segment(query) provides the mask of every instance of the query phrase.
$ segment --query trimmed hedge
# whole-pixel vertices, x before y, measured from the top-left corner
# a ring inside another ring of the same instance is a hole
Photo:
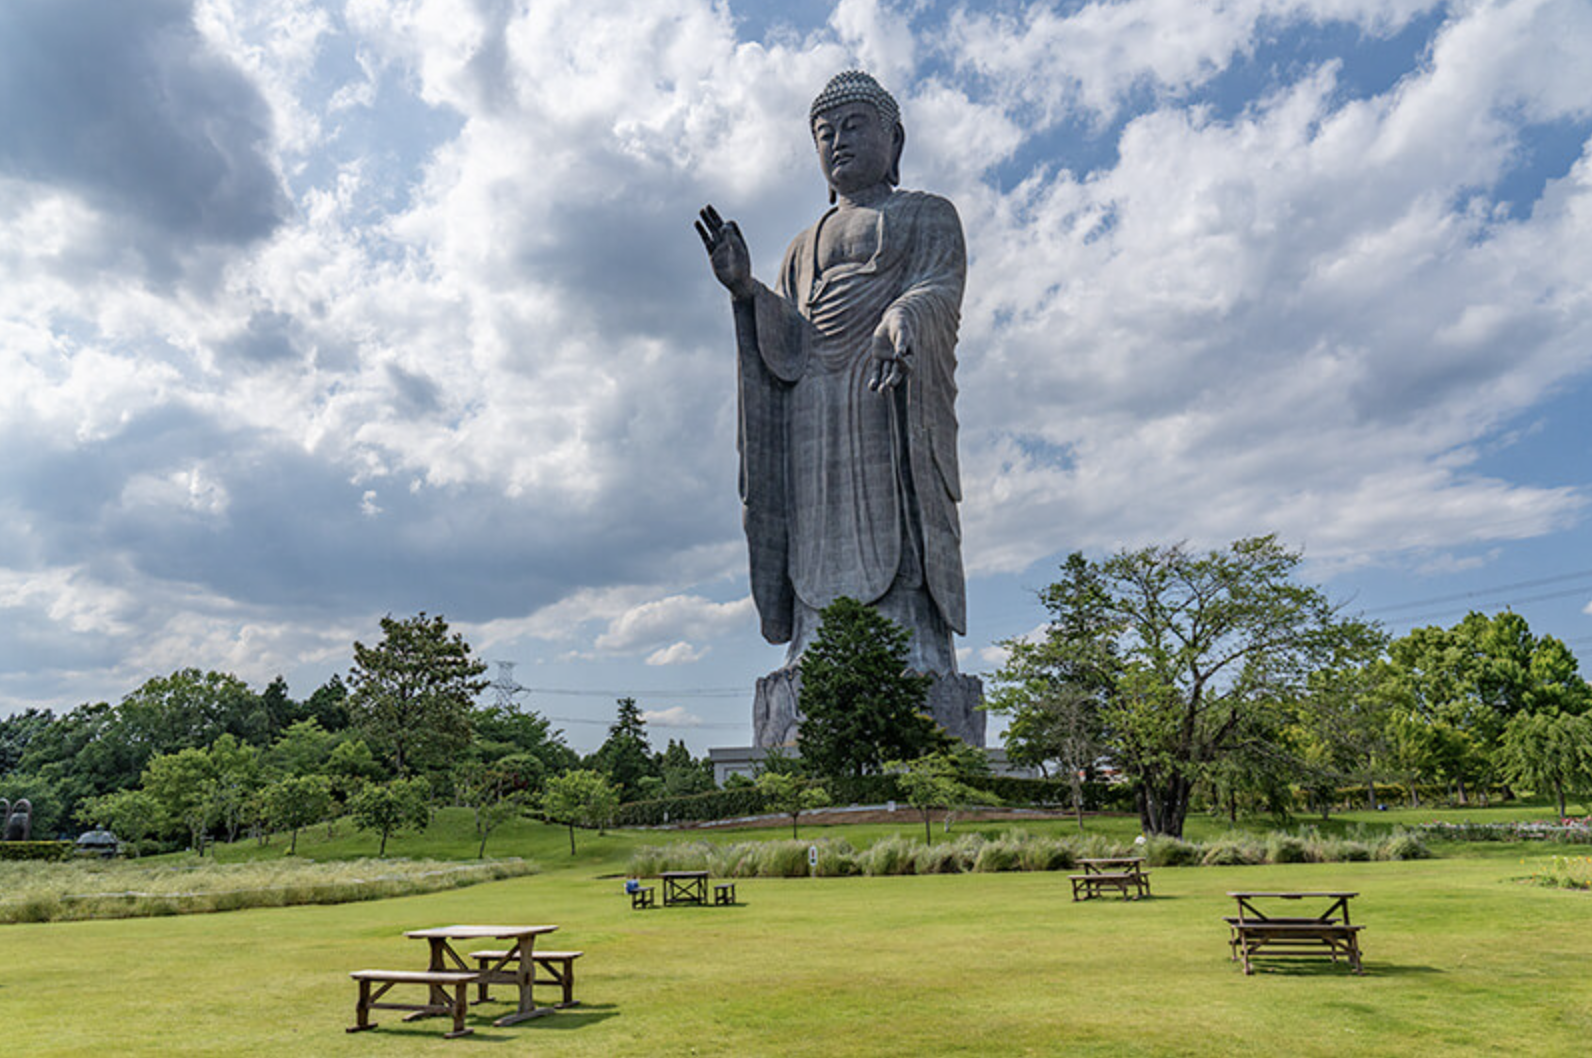
[[[72,858],[75,848],[74,842],[68,841],[19,841],[17,842],[0,842],[0,860],[21,861],[65,861]]]
[[[768,814],[766,799],[756,788],[744,787],[700,794],[626,803],[619,807],[614,824],[621,827],[657,826],[681,822],[702,822]],[[969,781],[969,785],[992,794],[991,802],[1018,807],[1034,806],[1065,807],[1071,804],[1072,791],[1067,781],[1008,777],[988,777]],[[873,775],[826,780],[825,785],[835,805],[906,802],[894,775]],[[1132,787],[1092,782],[1083,784],[1084,809],[1133,811]]]

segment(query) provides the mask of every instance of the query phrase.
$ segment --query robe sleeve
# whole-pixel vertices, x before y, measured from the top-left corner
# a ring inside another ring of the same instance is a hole
[[[965,581],[961,553],[961,535],[957,505],[962,497],[957,449],[956,389],[956,345],[966,269],[965,246],[959,217],[948,199],[917,193],[906,229],[911,232],[907,284],[890,309],[903,315],[912,344],[914,362],[906,384],[907,425],[910,466],[921,519],[926,583],[950,626],[960,634],[966,631]]]
[[[788,442],[789,386],[801,377],[811,344],[807,332],[810,326],[789,297],[790,279],[803,239],[799,237],[787,252],[777,293],[759,284],[755,297],[734,305],[738,355],[738,408],[739,490],[743,505],[743,526],[748,543],[750,583],[764,638],[771,643],[788,643],[793,633],[795,592],[789,575]]]

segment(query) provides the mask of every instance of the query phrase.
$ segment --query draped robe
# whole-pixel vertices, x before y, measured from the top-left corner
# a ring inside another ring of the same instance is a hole
[[[842,595],[852,596],[914,626],[916,668],[955,672],[949,631],[965,632],[965,594],[957,505],[961,497],[957,451],[955,346],[965,274],[965,252],[960,220],[948,200],[922,192],[893,191],[878,207],[877,241],[872,258],[818,269],[817,246],[823,219],[797,237],[788,248],[775,290],[760,286],[754,298],[738,303],[740,488],[754,597],[767,641],[792,644],[790,661],[797,660],[816,624],[811,615]],[[911,367],[903,383],[885,394],[868,390],[873,334],[891,308],[901,314],[911,341]]]

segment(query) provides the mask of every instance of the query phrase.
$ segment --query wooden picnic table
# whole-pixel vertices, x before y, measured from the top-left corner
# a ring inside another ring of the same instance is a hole
[[[534,1003],[533,988],[535,976],[533,953],[535,937],[558,930],[557,925],[453,925],[405,932],[407,938],[427,940],[430,946],[429,972],[442,972],[455,970],[472,974],[478,983],[515,985],[518,991],[517,1010],[495,1020],[494,1026],[505,1026],[553,1012],[553,1007],[537,1008]],[[501,940],[510,942],[500,959],[478,961],[478,967],[471,967],[452,945],[452,941],[476,941]],[[433,1003],[446,1002],[446,994],[433,994]],[[423,1011],[406,1019],[430,1016]]]
[[[700,871],[662,871],[659,876],[663,883],[662,903],[666,906],[677,904],[688,904],[707,905],[707,881],[710,873],[704,869]]]
[[[1253,973],[1252,959],[1259,957],[1330,957],[1334,963],[1343,956],[1357,975],[1363,973],[1357,936],[1362,926],[1351,923],[1348,901],[1360,894],[1353,892],[1321,891],[1285,892],[1262,892],[1228,892],[1237,902],[1237,916],[1224,918],[1230,928],[1230,950],[1233,961],[1242,960],[1245,974]],[[1288,901],[1323,900],[1328,902],[1314,914],[1281,915],[1269,912],[1257,901]]]
[[[1083,868],[1083,873],[1069,875],[1075,901],[1101,896],[1107,888],[1116,890],[1126,899],[1134,899],[1150,895],[1148,873],[1142,870],[1143,857],[1084,858],[1076,862]]]

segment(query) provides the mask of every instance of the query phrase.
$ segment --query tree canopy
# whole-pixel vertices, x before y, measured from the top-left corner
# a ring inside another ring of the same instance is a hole
[[[821,626],[801,661],[799,750],[805,764],[815,775],[840,777],[878,773],[886,760],[915,758],[943,745],[947,737],[927,713],[926,698],[934,677],[906,670],[910,633],[865,604],[843,595],[821,611]]]
[[[1294,579],[1301,557],[1267,536],[1241,540],[1226,548],[1198,554],[1182,545],[1123,550],[1099,562],[1074,553],[1062,566],[1063,578],[1039,592],[1052,620],[1038,643],[1010,642],[1011,659],[995,678],[1002,684],[1072,689],[1098,702],[1100,726],[1114,761],[1135,782],[1142,825],[1147,833],[1180,836],[1196,782],[1210,778],[1217,766],[1246,754],[1265,755],[1273,750],[1274,715],[1302,698],[1310,672],[1365,662],[1376,655],[1383,639],[1374,625],[1342,617],[1321,590]]]
[[[397,774],[404,778],[419,768],[443,766],[471,742],[471,714],[475,697],[487,686],[485,663],[475,659],[461,634],[451,634],[444,618],[423,613],[402,620],[387,616],[380,619],[384,639],[373,648],[356,641],[347,708],[354,723],[371,741],[373,748],[389,757]]]

